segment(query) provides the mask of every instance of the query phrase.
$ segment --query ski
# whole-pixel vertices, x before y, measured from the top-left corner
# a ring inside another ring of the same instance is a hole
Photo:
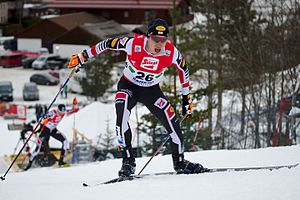
[[[295,164],[287,165],[263,166],[259,167],[239,167],[219,168],[213,168],[207,169],[201,173],[198,174],[210,173],[221,172],[240,171],[259,170],[271,170],[269,171],[282,169],[284,168],[289,169],[297,167],[300,164],[298,163]],[[107,181],[94,184],[83,183],[82,185],[85,187],[90,187],[100,185],[109,184],[127,181],[131,181],[133,180],[142,178],[150,176],[154,176],[171,175],[178,175],[183,174],[185,173],[169,172],[160,172],[156,173],[151,173],[139,175],[134,175],[127,177],[120,177],[112,179]]]
[[[289,169],[297,167],[300,164],[298,163],[294,164],[288,165],[281,165],[269,166],[253,167],[245,167],[229,168],[213,168],[208,171],[208,172],[212,173],[214,172],[218,172],[235,171],[240,171],[257,170],[276,170],[280,169],[285,168]]]

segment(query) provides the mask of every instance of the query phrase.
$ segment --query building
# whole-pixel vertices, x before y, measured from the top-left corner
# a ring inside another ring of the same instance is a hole
[[[49,52],[53,52],[53,42],[64,34],[68,32],[77,27],[86,23],[97,23],[106,21],[106,20],[98,16],[93,15],[85,12],[78,12],[80,13],[75,13],[58,16],[53,18],[45,19],[17,34],[16,34],[18,50],[25,51],[30,51],[37,52],[43,47],[48,48]]]
[[[107,21],[96,23],[88,23],[78,26],[62,35],[53,41],[53,48],[55,53],[60,55],[64,57],[69,57],[73,54],[80,52],[84,49],[88,49],[92,45],[100,41],[108,38],[117,37],[127,36],[131,35],[130,31],[123,27],[115,21],[109,20],[111,21]],[[123,55],[119,56],[120,52],[115,52],[115,62],[126,59],[122,56]]]
[[[22,1],[4,0],[0,0],[0,24],[2,24],[13,23],[18,22],[21,16],[23,5]]]
[[[170,9],[173,8],[173,3],[175,3],[175,7],[179,9],[179,16],[177,22],[181,23],[189,21],[193,19],[193,16],[190,11],[191,4],[192,0],[115,0],[111,1],[105,0],[91,0],[87,1],[77,0],[53,0],[53,2],[48,5],[48,9],[49,8],[59,9],[61,14],[71,13],[85,11],[105,18],[111,20],[113,20],[121,24],[146,24],[150,21],[155,18],[163,18],[167,20],[170,25],[172,21],[170,14]]]

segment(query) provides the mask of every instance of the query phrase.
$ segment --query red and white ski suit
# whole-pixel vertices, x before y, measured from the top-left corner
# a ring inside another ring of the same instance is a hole
[[[182,90],[182,95],[186,95],[189,94],[189,72],[185,60],[177,49],[170,41],[167,41],[165,47],[159,55],[153,55],[146,50],[147,40],[148,40],[147,36],[135,34],[134,37],[114,38],[109,39],[99,42],[87,51],[88,58],[96,56],[107,50],[125,51],[127,55],[125,67],[123,75],[118,84],[118,90],[115,97],[115,102],[117,118],[116,123],[116,129],[117,133],[120,137],[119,142],[126,150],[124,157],[132,157],[131,144],[132,134],[128,122],[131,110],[135,106],[137,102],[143,103],[162,123],[172,138],[171,146],[173,155],[178,155],[183,154],[183,139],[179,124],[179,121],[174,112],[174,110],[165,96],[160,89],[159,84],[163,78],[163,74],[168,67],[175,66],[178,71],[179,78]]]
[[[59,131],[56,127],[64,117],[67,114],[71,114],[78,111],[78,107],[74,106],[72,110],[67,111],[67,113],[65,113],[59,114],[57,110],[55,109],[50,110],[45,117],[41,124],[42,124],[40,128],[41,133],[39,136],[36,148],[35,149],[32,153],[30,157],[30,161],[33,161],[40,151],[43,142],[48,142],[50,137],[51,136],[61,142],[62,144],[60,157],[63,158],[66,151],[68,147],[68,141],[64,134]]]

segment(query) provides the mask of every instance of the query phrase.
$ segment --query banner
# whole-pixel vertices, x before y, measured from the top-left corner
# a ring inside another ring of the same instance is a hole
[[[4,116],[5,119],[10,119],[9,115],[10,116],[15,116],[12,118],[22,120],[26,120],[26,107],[25,105],[21,105],[11,104],[10,105],[6,103],[7,104],[1,104],[0,108],[0,116]]]

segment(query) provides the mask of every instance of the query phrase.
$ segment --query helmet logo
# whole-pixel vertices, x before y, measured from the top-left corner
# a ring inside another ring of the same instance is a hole
[[[158,31],[165,31],[167,29],[163,26],[157,26],[155,29]]]

